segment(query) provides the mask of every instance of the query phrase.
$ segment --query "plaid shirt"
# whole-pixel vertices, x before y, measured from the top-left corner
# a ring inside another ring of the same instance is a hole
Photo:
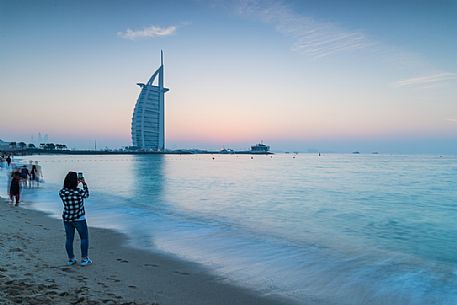
[[[81,216],[85,215],[84,202],[84,198],[89,198],[89,192],[88,188],[86,184],[84,184],[82,189],[79,188],[73,189],[64,188],[59,191],[59,195],[63,202],[64,206],[64,210],[62,215],[63,221],[73,221],[78,220]]]

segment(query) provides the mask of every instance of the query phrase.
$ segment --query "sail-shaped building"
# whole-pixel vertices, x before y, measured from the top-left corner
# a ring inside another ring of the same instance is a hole
[[[170,89],[164,88],[164,76],[163,53],[161,50],[161,65],[154,73],[146,84],[142,83],[137,83],[137,85],[141,87],[141,91],[136,103],[133,113],[131,130],[133,146],[139,149],[155,151],[165,151],[165,145],[164,104],[164,94]],[[158,78],[156,86],[153,84],[156,78]]]

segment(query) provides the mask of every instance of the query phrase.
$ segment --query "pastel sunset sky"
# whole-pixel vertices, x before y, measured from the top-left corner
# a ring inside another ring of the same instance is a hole
[[[166,98],[166,139],[168,148],[245,149],[261,140],[270,145],[273,151],[306,151],[310,149],[339,152],[434,153],[457,153],[457,0],[421,1],[339,1],[335,0],[291,1],[203,1],[68,1],[46,0],[40,1],[0,0],[0,139],[7,141],[37,141],[37,133],[48,134],[51,142],[68,144],[71,148],[92,148],[95,139],[99,147],[115,148],[131,145],[130,128],[133,109],[140,90],[136,82],[146,82],[160,64],[160,49],[164,51]]]

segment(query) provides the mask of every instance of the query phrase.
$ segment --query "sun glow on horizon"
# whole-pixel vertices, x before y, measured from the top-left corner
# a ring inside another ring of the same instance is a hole
[[[0,83],[0,140],[27,140],[40,131],[63,143],[67,138],[75,147],[88,145],[94,138],[114,147],[131,145],[131,127],[133,108],[140,92],[135,83],[146,81],[160,64],[160,50],[164,50],[165,86],[171,90],[165,94],[165,123],[166,143],[182,143],[220,146],[229,143],[242,146],[262,140],[275,142],[282,147],[304,147],[329,140],[340,143],[346,140],[362,142],[422,138],[423,148],[432,139],[455,138],[457,134],[457,63],[454,56],[457,45],[453,35],[457,30],[454,6],[448,3],[428,3],[421,6],[381,2],[374,11],[372,4],[348,2],[343,6],[328,7],[318,2],[268,1],[229,2],[225,4],[201,2],[195,3],[161,2],[147,15],[142,7],[119,2],[107,9],[104,0],[94,2],[62,3],[58,6],[47,3],[37,5],[26,2],[5,2],[1,4],[0,24],[5,35],[0,35],[2,49]],[[457,144],[441,146],[457,151]],[[415,34],[411,36],[411,24],[415,25]]]

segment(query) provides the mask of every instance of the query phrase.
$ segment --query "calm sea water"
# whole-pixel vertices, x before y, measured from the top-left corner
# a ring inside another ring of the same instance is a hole
[[[279,294],[289,297],[302,304],[457,304],[457,156],[371,155],[349,155],[279,154],[272,156],[249,156],[211,155],[121,156],[32,156],[43,165],[46,182],[41,189],[24,191],[24,201],[59,218],[62,208],[57,194],[67,170],[84,171],[92,195],[85,204],[89,225],[115,229],[127,233],[133,245],[165,252],[206,266],[228,282],[255,289],[264,294]]]

